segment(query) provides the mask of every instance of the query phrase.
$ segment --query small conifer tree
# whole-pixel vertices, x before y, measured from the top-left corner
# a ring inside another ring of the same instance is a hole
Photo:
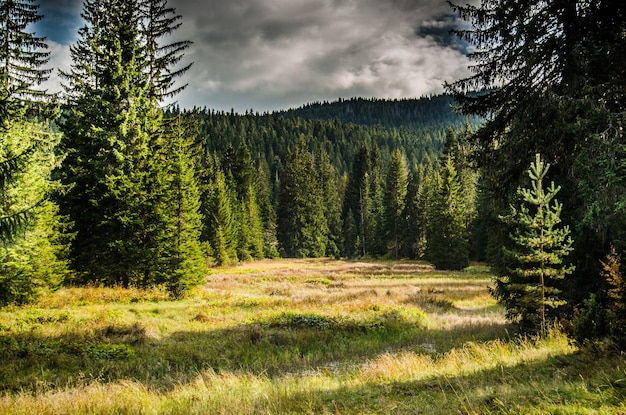
[[[510,223],[514,229],[511,235],[511,240],[514,244],[513,249],[505,248],[505,257],[509,259],[511,265],[504,276],[498,277],[495,295],[506,306],[508,318],[519,322],[521,328],[527,331],[538,332],[545,336],[547,332],[548,320],[556,309],[564,304],[558,282],[573,271],[573,266],[564,264],[564,260],[572,249],[572,242],[568,226],[560,226],[562,205],[554,198],[560,189],[552,182],[548,188],[544,190],[543,181],[551,165],[542,161],[540,154],[537,154],[527,173],[531,180],[532,189],[523,188],[517,189],[524,202],[519,209],[512,207],[512,214],[503,219]]]

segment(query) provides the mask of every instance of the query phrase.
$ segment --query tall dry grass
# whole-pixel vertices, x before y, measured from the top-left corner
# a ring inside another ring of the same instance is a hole
[[[421,262],[358,262],[327,260],[269,260],[214,270],[205,283],[184,300],[167,301],[162,290],[109,289],[93,287],[62,290],[29,307],[0,310],[0,346],[5,357],[0,364],[0,414],[346,414],[397,413],[462,414],[625,413],[626,376],[624,358],[616,355],[591,355],[576,348],[557,330],[545,339],[515,337],[488,291],[492,277],[484,267],[474,266],[464,272],[442,273]]]

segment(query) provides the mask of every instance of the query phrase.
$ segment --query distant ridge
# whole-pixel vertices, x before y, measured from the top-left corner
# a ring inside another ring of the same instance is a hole
[[[469,119],[455,112],[454,108],[457,104],[451,95],[436,95],[414,99],[394,99],[360,98],[340,99],[330,102],[313,102],[297,108],[272,113],[276,115],[280,115],[290,118],[299,118],[311,120],[336,120],[346,123],[368,126],[380,126],[388,128],[434,129],[443,128],[464,124],[467,119],[473,127],[481,122],[476,118]]]

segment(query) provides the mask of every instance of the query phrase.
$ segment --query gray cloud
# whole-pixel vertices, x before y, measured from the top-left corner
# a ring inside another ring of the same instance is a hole
[[[445,29],[454,23],[447,2],[438,0],[232,0],[208,3],[196,0],[178,0],[169,2],[183,17],[183,25],[171,40],[188,39],[194,42],[185,59],[195,63],[184,79],[191,85],[176,98],[181,106],[190,107],[194,105],[218,109],[243,111],[248,108],[263,111],[295,106],[316,100],[331,100],[341,97],[359,96],[389,98],[417,97],[425,94],[442,92],[442,82],[466,75],[467,60],[461,50],[445,37]],[[73,0],[46,0],[50,4],[56,1],[68,5]],[[60,62],[69,62],[63,58],[56,58]]]

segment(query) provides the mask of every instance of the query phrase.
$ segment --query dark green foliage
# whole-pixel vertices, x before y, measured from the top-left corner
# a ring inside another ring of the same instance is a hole
[[[623,267],[620,255],[613,246],[603,262],[601,261],[602,270],[600,275],[604,281],[604,289],[598,294],[591,294],[583,303],[579,310],[575,320],[574,333],[576,339],[582,343],[589,339],[608,339],[623,349],[626,345],[626,283],[623,277]]]
[[[182,24],[182,16],[177,14],[174,8],[168,6],[168,0],[139,0],[137,5],[139,9],[140,18],[139,22],[143,46],[144,58],[147,62],[146,74],[148,74],[149,96],[159,101],[165,98],[174,96],[185,88],[187,84],[175,87],[175,80],[185,74],[192,64],[177,68],[176,66],[184,56],[183,52],[191,46],[192,42],[187,40],[177,41],[170,43],[164,43],[163,38],[172,35]]]
[[[43,68],[48,61],[49,53],[44,39],[27,30],[28,26],[41,20],[42,16],[38,14],[39,6],[32,0],[23,0],[19,1],[5,1],[0,4],[0,135],[5,136],[13,124],[24,120],[27,113],[36,111],[42,104],[45,94],[36,88],[45,81],[52,70]],[[27,158],[31,156],[37,143],[33,140],[29,140],[31,147],[22,148],[17,152],[11,150],[11,146],[6,144],[12,140],[7,137],[1,137],[3,145],[0,163],[0,191],[4,193],[24,168]],[[33,216],[33,206],[25,206],[22,211],[5,212],[0,217],[0,239],[4,241],[11,239]]]
[[[48,122],[36,122],[32,117],[50,115],[55,108],[45,103],[47,95],[36,88],[44,81],[52,70],[42,68],[48,61],[49,53],[44,39],[27,30],[28,26],[39,21],[38,6],[33,0],[5,1],[0,4],[0,305],[11,303],[24,303],[34,298],[42,291],[56,288],[68,273],[64,256],[66,246],[59,234],[64,222],[58,214],[57,206],[48,200],[48,196],[56,187],[50,178],[52,169],[57,166],[59,159],[54,153],[59,140],[59,135],[52,132]]]
[[[312,120],[339,120],[344,123],[349,123],[358,125],[373,126],[379,125],[387,128],[430,129],[445,129],[462,125],[465,119],[454,112],[451,107],[457,104],[450,95],[438,95],[413,99],[394,100],[355,98],[330,102],[308,104],[298,108],[278,113],[287,117],[300,118]],[[479,120],[474,118],[472,123],[477,124]]]
[[[264,206],[262,211],[259,201],[258,191],[260,187],[256,169],[248,148],[243,144],[236,149],[229,145],[221,157],[210,153],[203,158],[202,185],[204,225],[203,238],[211,245],[216,263],[221,265],[239,261],[264,258],[267,249],[269,256],[275,256],[275,252],[270,248],[273,242],[275,250],[275,222],[273,206],[269,206],[267,190],[262,194]],[[268,224],[268,220],[273,220],[273,225]],[[272,234],[267,236],[268,229]]]
[[[386,182],[384,194],[384,214],[383,221],[385,242],[387,251],[397,258],[400,256],[401,247],[404,222],[403,214],[405,214],[405,207],[407,194],[408,174],[403,154],[397,148],[392,154],[391,160],[386,177]]]
[[[168,161],[163,177],[162,198],[159,204],[159,209],[164,209],[161,213],[163,226],[160,230],[160,245],[164,251],[161,255],[163,263],[161,267],[168,272],[164,281],[171,293],[178,295],[184,292],[187,288],[200,284],[207,270],[205,255],[200,244],[202,225],[200,190],[194,160],[196,149],[195,140],[197,133],[192,122],[179,118],[166,124],[161,158]]]
[[[81,281],[97,281],[109,284],[142,285],[165,284],[175,296],[200,280],[203,266],[197,238],[200,230],[198,194],[192,160],[187,157],[192,139],[180,124],[174,129],[164,125],[157,100],[166,94],[165,88],[171,87],[170,69],[179,59],[179,49],[167,60],[151,46],[144,50],[144,46],[170,32],[163,27],[148,30],[145,25],[163,16],[154,13],[149,15],[132,0],[118,1],[85,1],[83,16],[87,25],[80,30],[78,42],[71,47],[73,62],[72,70],[64,76],[68,82],[65,86],[69,105],[62,128],[65,134],[63,145],[67,156],[59,173],[68,189],[61,201],[61,208],[74,224],[76,234],[71,252],[72,264],[79,273]]]
[[[269,169],[267,163],[262,160],[257,169],[256,183],[259,205],[260,215],[263,225],[263,249],[264,257],[269,258],[274,258],[279,257],[278,246],[278,242],[276,238],[276,233],[277,221],[276,210],[273,202],[275,198],[273,194]]]
[[[341,218],[341,207],[335,169],[331,164],[328,154],[325,149],[321,149],[315,160],[315,166],[321,188],[324,208],[324,216],[326,220],[326,227],[328,230],[328,240],[325,255],[331,257],[339,257],[341,254],[341,231],[342,227]]]
[[[554,182],[545,190],[543,186],[543,181],[550,166],[542,161],[538,153],[528,172],[533,189],[524,188],[517,190],[524,202],[519,209],[512,207],[512,214],[505,219],[512,225],[514,230],[511,237],[515,247],[505,250],[505,257],[510,259],[510,265],[507,273],[497,279],[496,296],[506,307],[508,318],[519,323],[522,329],[532,332],[539,332],[545,336],[548,329],[548,322],[558,316],[558,308],[565,304],[558,283],[573,271],[573,267],[563,264],[571,249],[572,243],[567,226],[562,227],[560,217],[562,206],[554,198],[560,187],[555,187]]]
[[[237,255],[240,260],[261,259],[264,255],[263,247],[264,241],[263,229],[257,195],[256,170],[248,147],[243,142],[236,150],[229,146],[224,154],[223,159],[225,173],[231,188],[236,196],[235,203],[235,219],[238,229]]]
[[[383,255],[388,253],[384,222],[386,175],[393,150],[400,147],[406,155],[405,160],[414,168],[426,159],[437,157],[444,142],[448,121],[460,126],[463,120],[449,109],[450,97],[433,97],[418,100],[376,102],[375,107],[387,108],[379,112],[381,122],[374,122],[374,111],[368,117],[370,126],[361,126],[337,121],[335,116],[328,117],[329,121],[319,121],[314,114],[310,119],[295,118],[299,110],[261,115],[248,112],[243,115],[195,109],[185,113],[200,120],[205,154],[219,154],[219,162],[224,168],[228,190],[236,193],[237,200],[230,202],[234,217],[242,214],[241,183],[248,181],[249,169],[244,168],[240,176],[239,150],[246,147],[257,170],[252,174],[257,177],[253,190],[257,196],[263,232],[264,256],[276,255],[277,212],[279,183],[284,174],[288,147],[294,148],[302,137],[313,154],[323,189],[325,209],[324,215],[329,230],[326,255]],[[443,110],[441,121],[409,122],[409,114],[429,114],[435,117]],[[349,104],[354,111],[366,113],[371,102],[364,100],[355,100]],[[352,171],[354,164],[366,163],[367,179]],[[239,260],[255,257],[243,243],[238,252]],[[383,122],[384,114],[405,114],[391,123]],[[239,234],[246,239],[251,233],[246,228],[249,221],[244,221]],[[342,106],[324,106],[328,114],[341,112]],[[364,198],[360,200],[354,186],[363,186]],[[359,159],[364,146],[368,148],[366,159]],[[175,115],[178,109],[170,108],[168,117]],[[346,211],[345,193],[352,211]],[[338,215],[336,205],[341,207]],[[361,219],[361,204],[364,214]]]
[[[214,259],[218,265],[224,265],[237,261],[237,231],[234,214],[232,206],[234,199],[228,189],[225,176],[220,167],[217,167],[212,176],[213,176],[204,188],[204,195],[203,212],[205,220],[204,231],[204,240],[208,241],[212,249]]]
[[[28,30],[28,26],[41,20],[42,16],[38,14],[39,5],[33,0],[15,0],[0,2],[0,128],[4,129],[12,122],[20,118],[29,110],[35,111],[42,106],[35,99],[45,98],[45,93],[36,87],[46,80],[52,69],[44,69],[43,66],[48,62],[50,53],[46,51],[48,47],[43,37],[39,37]]]
[[[386,166],[394,149],[399,148],[403,149],[408,164],[411,168],[428,158],[438,158],[443,145],[448,127],[458,128],[464,125],[465,117],[458,116],[449,107],[451,101],[449,97],[434,97],[414,100],[415,105],[424,109],[407,111],[407,114],[430,114],[408,124],[400,121],[392,123],[382,123],[383,112],[372,112],[369,123],[341,121],[332,105],[323,105],[324,110],[334,114],[328,117],[298,117],[298,110],[271,114],[237,114],[211,111],[206,109],[195,109],[191,111],[203,120],[202,135],[206,140],[207,150],[223,153],[229,145],[236,147],[240,142],[245,142],[255,160],[265,160],[273,173],[281,171],[276,159],[284,160],[288,148],[297,144],[302,134],[310,150],[316,153],[323,147],[328,153],[331,163],[340,175],[349,172],[354,158],[363,144],[380,149],[382,166]],[[384,112],[405,112],[395,108],[396,101],[381,101],[378,105],[389,107]],[[353,104],[355,109],[361,105],[368,106],[367,101],[357,101]],[[443,112],[441,122],[427,120],[431,116],[437,118]],[[176,112],[173,108],[170,113]]]
[[[626,97],[626,75],[623,70],[626,60],[623,50],[626,46],[626,3],[617,1],[578,1],[560,0],[551,2],[506,0],[498,2],[483,1],[479,6],[453,6],[459,15],[471,24],[470,29],[458,31],[461,38],[471,43],[476,52],[471,54],[473,75],[448,85],[448,90],[459,100],[463,114],[486,116],[488,121],[471,137],[487,193],[492,197],[493,215],[503,214],[515,195],[515,189],[525,181],[525,162],[539,152],[554,165],[549,175],[563,186],[564,219],[572,225],[573,236],[576,241],[573,257],[576,263],[576,269],[565,290],[573,305],[578,304],[592,292],[597,292],[601,287],[598,264],[613,242],[621,252],[624,248],[623,197],[624,193],[623,132]],[[506,244],[506,225],[490,221],[496,227],[489,230],[491,244],[496,247]],[[501,255],[491,259],[501,269],[505,264]]]
[[[321,257],[325,255],[328,238],[328,229],[326,221],[322,189],[315,167],[312,154],[308,150],[302,139],[297,146],[288,152],[285,162],[285,170],[280,181],[280,189],[278,205],[278,240],[285,257]]]
[[[457,270],[463,269],[469,265],[469,241],[466,223],[464,205],[461,192],[462,188],[452,158],[448,155],[440,172],[436,172],[432,182],[433,188],[428,207],[427,242],[426,256],[438,269]]]
[[[479,259],[480,255],[481,245],[485,245],[486,231],[484,227],[484,217],[482,223],[477,221],[479,212],[478,209],[479,195],[480,190],[479,185],[480,173],[472,162],[472,151],[470,145],[470,141],[472,134],[472,129],[469,123],[466,123],[464,127],[456,131],[449,129],[447,134],[442,157],[443,161],[448,156],[452,159],[458,178],[461,188],[461,199],[463,214],[470,244],[470,257],[475,252],[474,259]],[[480,206],[484,209],[489,207],[484,204]],[[484,215],[486,213],[482,211],[480,213]]]
[[[158,179],[159,169],[149,170],[155,167],[148,145],[151,137],[158,129],[158,114],[145,95],[145,86],[138,81],[141,76],[142,69],[138,56],[139,52],[137,18],[130,2],[110,4],[88,1],[84,7],[84,16],[89,25],[81,29],[79,42],[72,47],[73,67],[66,77],[69,82],[66,89],[73,105],[62,127],[65,134],[64,149],[68,154],[62,170],[64,183],[71,187],[60,205],[75,224],[76,238],[72,248],[73,265],[86,279],[120,284],[150,284],[150,269],[154,267],[156,237],[159,221],[146,185],[148,181]],[[92,62],[98,62],[91,69]]]
[[[402,239],[401,245],[400,256],[414,259],[423,256],[426,237],[425,226],[426,226],[424,201],[425,197],[423,196],[426,178],[425,175],[425,166],[421,166],[419,170],[413,171],[408,174],[407,189],[404,206],[402,214],[402,222],[400,235]]]
[[[380,151],[375,147],[372,151],[367,145],[363,145],[355,157],[352,166],[352,170],[348,178],[344,199],[342,213],[342,219],[344,223],[344,253],[348,256],[361,256],[378,254],[382,244],[382,237],[377,231],[381,230],[380,223],[382,216],[382,182],[380,162]]]

